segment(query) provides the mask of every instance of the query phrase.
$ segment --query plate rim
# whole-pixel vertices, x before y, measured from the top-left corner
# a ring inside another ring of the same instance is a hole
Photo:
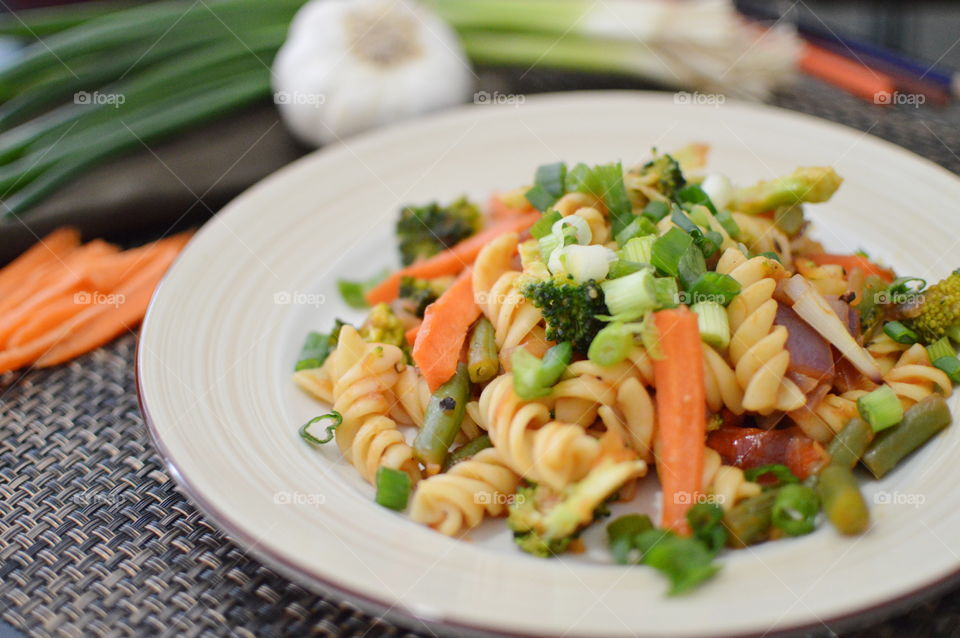
[[[538,632],[510,632],[455,620],[422,617],[405,606],[392,606],[382,600],[338,583],[336,579],[299,564],[256,540],[251,533],[199,490],[181,470],[150,413],[143,384],[142,368],[144,364],[141,344],[160,292],[181,259],[179,255],[161,280],[150,299],[138,336],[135,357],[135,384],[138,406],[152,443],[179,491],[237,545],[282,576],[313,591],[338,597],[365,612],[409,628],[425,627],[445,633],[496,636],[560,636]],[[911,608],[940,593],[955,588],[960,581],[960,564],[956,569],[899,595],[859,609],[772,631],[728,634],[732,638],[747,638],[769,636],[790,636],[826,628],[834,631],[845,630],[869,620],[879,621]],[[921,163],[954,180],[960,180],[960,176],[933,161],[888,140],[845,124],[779,106],[727,98],[737,108],[767,113],[774,112],[821,126],[860,134],[896,153]],[[671,93],[662,91],[599,90],[595,91],[569,91],[527,95],[526,101],[541,103],[614,97],[665,101]],[[232,199],[198,229],[196,237],[219,215],[230,212],[238,200],[248,197],[251,191],[267,187],[301,165],[313,161],[319,155],[337,151],[344,143],[335,143],[315,150],[293,161],[250,186]],[[476,110],[478,106],[467,104],[403,121],[351,137],[349,141],[368,143],[402,129],[414,128]],[[697,634],[706,638],[717,634]],[[192,238],[182,252],[189,250]],[[510,108],[500,105],[492,108]]]

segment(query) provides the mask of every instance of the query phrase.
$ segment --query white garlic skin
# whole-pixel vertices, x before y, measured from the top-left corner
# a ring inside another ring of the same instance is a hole
[[[328,144],[362,131],[465,102],[472,93],[475,77],[454,31],[434,14],[408,1],[382,0],[311,0],[296,14],[287,37],[273,64],[274,96],[286,126],[301,140],[312,145]]]

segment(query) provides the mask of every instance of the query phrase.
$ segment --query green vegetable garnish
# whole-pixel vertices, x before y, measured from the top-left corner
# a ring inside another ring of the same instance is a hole
[[[330,442],[334,437],[334,432],[342,424],[343,420],[342,416],[339,412],[331,411],[331,412],[312,418],[301,426],[298,431],[300,437],[307,442],[314,445],[322,445]],[[310,426],[318,422],[329,419],[333,422],[325,426],[325,433],[323,438],[318,438],[312,435],[309,431]]]
[[[365,309],[370,307],[365,298],[366,293],[386,278],[389,273],[387,269],[365,281],[358,281],[338,280],[338,289],[341,296],[350,307],[356,309]]]
[[[884,385],[871,392],[857,399],[857,407],[861,416],[871,427],[876,432],[894,426],[903,419],[904,411],[899,398],[890,386]]]
[[[819,511],[819,503],[816,493],[810,487],[800,484],[788,484],[779,489],[772,511],[772,524],[790,536],[798,536],[808,534],[815,529],[816,517]]]
[[[536,172],[534,184],[525,194],[528,201],[536,208],[541,211],[545,211],[559,199],[565,193],[565,181],[567,170],[565,163],[558,162],[539,166]]]
[[[781,464],[770,464],[744,470],[744,476],[748,481],[755,482],[762,477],[769,475],[776,479],[772,486],[798,483],[799,479],[795,476],[789,468]]]
[[[398,511],[404,510],[407,506],[412,485],[410,477],[403,471],[381,466],[376,473],[376,492],[375,501],[380,505]]]

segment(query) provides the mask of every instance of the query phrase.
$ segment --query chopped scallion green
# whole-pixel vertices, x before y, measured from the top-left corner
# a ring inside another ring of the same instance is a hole
[[[343,420],[342,415],[336,411],[331,412],[312,418],[301,426],[298,431],[300,437],[309,443],[315,445],[322,445],[330,442],[334,437],[334,432],[342,424]],[[325,425],[325,433],[322,439],[311,434],[309,431],[310,426],[318,422],[328,420],[333,421]]]
[[[913,344],[917,342],[919,338],[917,333],[899,321],[892,321],[886,323],[883,327],[883,332],[896,342],[904,344]]]
[[[860,415],[871,427],[876,433],[897,424],[903,419],[904,411],[899,398],[890,386],[884,385],[871,392],[857,399],[857,404]]]
[[[525,195],[528,201],[536,208],[541,211],[545,211],[559,199],[566,192],[565,181],[567,170],[565,163],[559,162],[540,166],[537,170],[533,187],[527,191]]]
[[[692,305],[691,310],[697,314],[701,339],[710,346],[721,350],[727,347],[730,341],[730,328],[726,310],[721,304],[713,301],[702,301]]]
[[[404,510],[407,506],[412,486],[411,480],[408,474],[402,471],[387,467],[382,465],[376,472],[376,492],[375,501],[380,505],[398,511]]]

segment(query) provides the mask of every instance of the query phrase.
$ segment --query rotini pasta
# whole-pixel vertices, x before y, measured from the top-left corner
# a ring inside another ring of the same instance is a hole
[[[783,275],[783,267],[774,260],[760,256],[748,260],[736,248],[725,251],[717,266],[717,271],[731,276],[742,285],[741,293],[729,304],[728,313],[731,330],[730,357],[734,365],[737,379],[744,392],[742,408],[762,414],[769,414],[775,410],[788,411],[800,408],[807,399],[795,384],[784,376],[789,365],[790,354],[785,348],[787,336],[786,328],[774,325],[777,303],[772,297],[778,277]]]
[[[728,510],[742,500],[759,494],[762,490],[758,484],[746,480],[743,470],[733,466],[723,465],[719,453],[707,447],[704,457],[703,485],[705,486],[705,493],[713,497],[713,502]]]
[[[488,448],[457,464],[446,472],[429,477],[418,484],[412,498],[410,516],[412,520],[428,525],[449,536],[458,535],[478,525],[485,516],[502,516],[506,511],[507,505],[521,478],[503,462],[499,451],[495,448]]]
[[[353,464],[365,479],[372,483],[378,467],[384,466],[406,472],[414,480],[420,479],[420,471],[410,447],[405,441],[394,420],[386,416],[393,407],[393,388],[404,365],[402,352],[397,346],[364,342],[355,329],[347,325],[341,330],[337,348],[330,357],[330,374],[335,380],[333,386],[333,408],[343,416],[342,425],[336,430],[336,441],[345,458]]]
[[[890,386],[901,400],[905,409],[934,393],[949,395],[952,391],[952,384],[948,376],[941,370],[932,366],[925,348],[919,344],[915,344],[902,354],[897,362],[884,377],[884,381]]]

